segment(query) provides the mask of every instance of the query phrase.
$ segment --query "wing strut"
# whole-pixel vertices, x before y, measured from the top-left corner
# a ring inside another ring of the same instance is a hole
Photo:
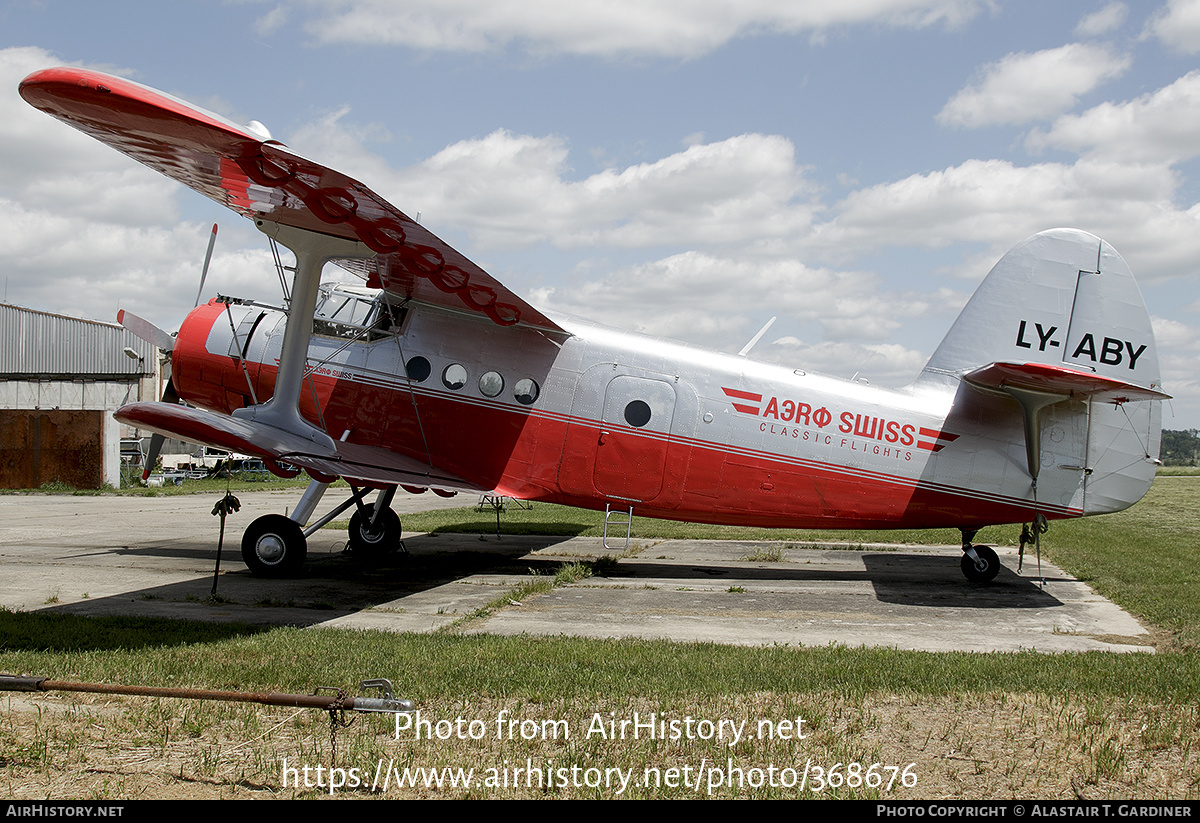
[[[255,220],[257,228],[292,251],[297,260],[279,368],[273,396],[265,403],[234,410],[233,417],[270,426],[305,438],[331,452],[336,453],[334,442],[330,436],[305,420],[299,412],[299,404],[321,275],[324,264],[334,258],[371,258],[375,254],[363,243],[286,226],[263,220]]]

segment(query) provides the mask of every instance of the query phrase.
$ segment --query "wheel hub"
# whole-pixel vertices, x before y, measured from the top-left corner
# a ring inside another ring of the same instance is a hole
[[[282,559],[286,552],[286,548],[284,542],[278,535],[272,534],[262,535],[256,545],[256,554],[264,563],[271,564],[277,563]]]

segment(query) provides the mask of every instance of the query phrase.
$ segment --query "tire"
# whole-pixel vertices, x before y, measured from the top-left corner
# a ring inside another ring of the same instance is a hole
[[[242,535],[242,557],[250,570],[256,577],[275,578],[293,576],[299,572],[305,560],[307,551],[306,539],[299,524],[281,515],[269,514],[254,520]]]
[[[381,511],[374,528],[369,525],[372,509],[368,507],[364,510],[357,510],[351,518],[348,533],[348,543],[352,554],[364,559],[378,559],[398,549],[400,545],[401,535],[401,522],[399,516],[389,507]]]
[[[988,583],[996,577],[1000,569],[1000,562],[996,553],[991,547],[983,545],[976,545],[972,547],[980,560],[984,564],[984,568],[980,568],[970,556],[964,553],[961,562],[961,568],[964,575],[968,580],[974,583]]]

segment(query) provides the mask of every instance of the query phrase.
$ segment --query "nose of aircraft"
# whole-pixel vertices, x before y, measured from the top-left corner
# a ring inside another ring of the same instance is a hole
[[[199,405],[211,405],[203,402],[210,399],[199,393],[180,390],[180,386],[189,383],[204,385],[202,364],[206,351],[206,342],[213,325],[222,312],[223,305],[213,301],[190,311],[176,335],[172,335],[149,321],[131,312],[123,310],[118,313],[118,322],[135,335],[155,346],[170,357],[170,367],[167,373],[160,402],[174,404],[185,398]],[[143,471],[143,480],[148,478],[158,458],[165,440],[163,435],[156,433],[152,435]]]

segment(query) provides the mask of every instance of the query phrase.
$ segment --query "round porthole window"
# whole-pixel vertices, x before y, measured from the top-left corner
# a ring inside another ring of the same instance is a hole
[[[514,397],[520,403],[526,405],[530,405],[535,402],[539,394],[539,387],[537,382],[528,378],[518,380],[514,387]]]
[[[629,425],[635,427],[643,427],[650,421],[652,414],[650,406],[644,401],[640,400],[635,400],[626,405],[624,412],[624,418]]]
[[[481,376],[479,383],[479,390],[484,396],[491,397],[496,397],[503,391],[504,385],[504,381],[502,377],[498,372],[490,371]]]
[[[406,374],[409,379],[419,383],[423,382],[431,375],[431,364],[427,359],[421,356],[416,356],[408,360],[406,367]]]
[[[461,389],[466,383],[467,375],[466,369],[460,364],[452,364],[443,371],[442,377],[442,381],[445,386],[450,389],[455,390]]]

